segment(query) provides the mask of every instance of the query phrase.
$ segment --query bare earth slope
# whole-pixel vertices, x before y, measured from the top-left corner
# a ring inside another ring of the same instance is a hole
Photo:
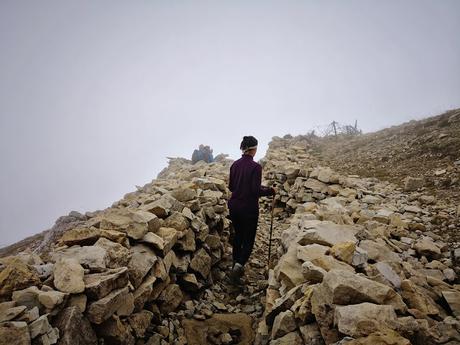
[[[418,121],[412,121],[376,132],[354,137],[330,137],[318,140],[316,149],[325,165],[330,166],[340,172],[359,175],[365,177],[373,177],[392,182],[402,187],[406,177],[423,177],[425,181],[423,186],[438,198],[451,203],[458,203],[460,199],[460,109],[455,109],[441,115]]]

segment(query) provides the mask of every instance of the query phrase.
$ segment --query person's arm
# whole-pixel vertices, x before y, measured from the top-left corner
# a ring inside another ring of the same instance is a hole
[[[235,191],[234,190],[232,175],[232,172],[233,164],[230,168],[229,180],[229,184],[228,187],[231,192]]]
[[[267,196],[274,195],[274,189],[269,187],[266,187],[261,185],[262,173],[262,168],[259,164],[255,169],[253,175],[251,189],[253,193],[259,197],[263,196]]]

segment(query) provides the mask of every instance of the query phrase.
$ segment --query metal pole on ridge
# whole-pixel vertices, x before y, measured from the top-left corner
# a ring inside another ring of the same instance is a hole
[[[274,209],[275,203],[275,196],[272,196],[271,211],[270,231],[269,236],[269,245],[268,258],[268,262],[267,266],[269,270],[270,267],[271,249],[272,236],[273,228]]]

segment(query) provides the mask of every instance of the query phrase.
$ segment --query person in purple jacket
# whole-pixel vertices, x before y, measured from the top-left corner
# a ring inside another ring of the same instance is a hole
[[[231,280],[235,283],[241,283],[241,278],[244,272],[244,266],[250,257],[253,247],[255,239],[258,221],[259,211],[259,205],[258,201],[259,197],[274,195],[276,192],[274,188],[261,186],[262,172],[262,166],[253,160],[257,150],[258,140],[252,136],[244,136],[240,146],[242,153],[242,157],[234,162],[230,168],[229,184],[229,188],[232,193],[228,203],[230,213],[230,217],[235,231],[233,245],[233,267],[230,276]]]

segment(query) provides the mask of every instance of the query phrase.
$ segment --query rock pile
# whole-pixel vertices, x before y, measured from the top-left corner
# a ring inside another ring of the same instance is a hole
[[[308,146],[290,145],[287,137],[283,144],[270,147],[265,160],[266,177],[278,186],[278,215],[288,217],[290,227],[281,234],[280,259],[269,275],[264,316],[258,327],[256,344],[424,344],[460,344],[460,286],[458,282],[458,266],[454,265],[460,253],[451,250],[434,231],[438,225],[431,207],[437,201],[429,196],[403,192],[394,185],[370,178],[362,179],[356,176],[341,176],[329,168],[319,166]]]
[[[0,290],[0,344],[97,344],[102,341],[106,344],[187,344],[184,328],[179,322],[186,316],[200,318],[200,298],[209,293],[214,280],[223,280],[227,267],[222,259],[229,234],[229,222],[226,218],[228,191],[225,180],[228,173],[229,161],[224,159],[218,163],[206,164],[172,164],[162,174],[163,178],[157,179],[129,194],[106,210],[81,215],[77,226],[64,230],[56,244],[44,255],[26,253],[1,259]],[[220,334],[222,343],[229,344],[238,337],[238,328],[228,328],[227,333]],[[206,309],[208,318],[221,306]]]

